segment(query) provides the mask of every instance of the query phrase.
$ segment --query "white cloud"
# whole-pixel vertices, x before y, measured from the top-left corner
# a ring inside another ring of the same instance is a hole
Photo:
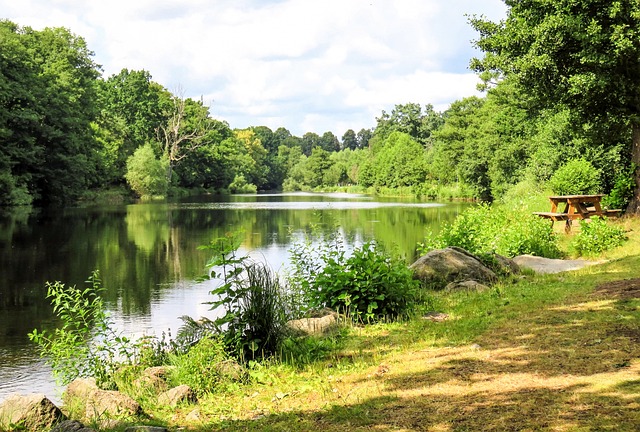
[[[475,93],[476,77],[465,68],[474,52],[469,41],[476,36],[463,14],[484,14],[493,19],[503,18],[505,5],[499,0],[450,0],[445,4],[440,0],[282,0],[278,1],[238,0],[113,0],[107,2],[71,0],[0,0],[0,7],[6,19],[36,28],[62,26],[85,38],[108,77],[124,68],[149,70],[155,80],[171,90],[181,85],[189,96],[212,101],[212,113],[235,127],[264,124],[272,128],[283,126],[298,136],[310,131],[321,134],[329,129],[339,136],[346,130],[373,126],[382,109],[391,110],[395,104],[411,102],[432,104],[441,111],[455,100]]]

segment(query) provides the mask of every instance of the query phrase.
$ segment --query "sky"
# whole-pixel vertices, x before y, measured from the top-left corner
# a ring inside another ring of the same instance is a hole
[[[477,77],[468,67],[471,57],[482,55],[471,45],[477,34],[468,23],[468,15],[482,15],[495,21],[505,18],[506,8],[502,0],[104,0],[0,0],[0,17],[38,30],[47,27],[64,27],[85,39],[106,79],[124,69],[149,71],[154,80],[175,94],[202,100],[209,106],[212,117],[227,121],[232,129],[252,126],[285,127],[294,135],[331,131],[339,137],[348,129],[373,128],[383,110],[390,113],[396,105],[405,103],[432,104],[437,111],[445,111],[454,100],[479,94],[476,89]]]

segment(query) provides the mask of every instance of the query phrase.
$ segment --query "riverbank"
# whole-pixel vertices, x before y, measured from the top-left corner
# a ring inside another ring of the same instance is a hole
[[[380,430],[594,430],[634,431],[640,423],[640,346],[640,281],[637,271],[640,266],[640,221],[622,221],[630,236],[627,244],[596,258],[607,262],[574,271],[550,274],[525,273],[479,293],[433,293],[427,305],[447,318],[434,320],[420,316],[406,322],[347,328],[326,342],[337,348],[320,360],[301,365],[282,363],[255,365],[250,371],[251,383],[231,386],[222,391],[201,397],[197,405],[182,405],[175,409],[158,406],[152,398],[142,402],[144,410],[153,417],[153,422],[175,430],[182,428],[199,431],[224,430],[281,430],[306,431],[320,428],[325,431]]]

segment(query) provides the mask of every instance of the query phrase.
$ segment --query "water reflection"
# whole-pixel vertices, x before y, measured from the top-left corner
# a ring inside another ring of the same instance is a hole
[[[59,280],[70,285],[82,285],[94,269],[100,270],[105,288],[105,300],[120,328],[131,334],[157,334],[170,328],[174,331],[180,324],[179,315],[206,315],[209,286],[192,282],[202,271],[208,255],[196,248],[228,232],[243,230],[244,236],[242,249],[280,269],[286,261],[292,237],[318,229],[331,233],[339,224],[349,242],[373,239],[386,246],[396,248],[412,262],[416,242],[421,241],[427,229],[437,231],[442,222],[451,220],[465,205],[424,203],[413,200],[373,199],[369,196],[346,194],[260,194],[257,195],[224,197],[206,196],[188,199],[177,203],[155,203],[57,210],[21,210],[0,216],[0,401],[11,391],[37,391],[49,394],[53,392],[49,372],[38,358],[35,348],[28,341],[26,335],[35,328],[55,328],[46,294],[45,282]]]

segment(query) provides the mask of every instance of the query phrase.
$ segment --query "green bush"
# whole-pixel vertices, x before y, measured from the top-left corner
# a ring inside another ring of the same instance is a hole
[[[602,204],[608,208],[613,209],[625,209],[633,197],[633,193],[635,188],[635,179],[634,175],[637,167],[634,163],[629,168],[622,170],[615,178],[615,182],[613,187],[609,194],[602,200]]]
[[[241,174],[237,174],[232,182],[228,188],[231,193],[242,194],[248,194],[257,192],[257,187],[253,184],[247,182],[245,176]]]
[[[607,219],[595,216],[589,221],[580,221],[581,231],[575,237],[571,245],[578,255],[593,255],[620,246],[627,238],[623,229],[607,223]]]
[[[186,354],[178,355],[170,355],[169,362],[176,368],[170,372],[170,382],[174,385],[178,385],[185,384],[191,387],[198,396],[213,392],[221,386],[226,380],[222,366],[229,359],[225,351],[225,345],[221,336],[209,336],[202,339],[190,349]]]
[[[601,174],[590,162],[584,159],[575,159],[568,162],[556,171],[549,180],[548,184],[556,194],[561,195],[595,194],[599,192],[601,188],[600,180]]]
[[[227,236],[216,239],[208,245],[200,248],[212,251],[213,255],[206,266],[211,271],[207,277],[220,280],[222,284],[210,292],[217,300],[209,302],[212,310],[222,307],[226,313],[213,322],[222,336],[227,349],[239,359],[243,360],[268,357],[277,353],[286,332],[285,327],[287,317],[282,285],[279,277],[264,264],[251,262],[248,257],[235,255],[240,243],[240,234],[228,234]]]
[[[156,157],[151,144],[147,143],[136,150],[132,156],[127,159],[127,170],[125,177],[132,190],[141,197],[165,196],[168,189],[168,183],[167,174],[168,162],[165,160],[160,160]]]
[[[40,332],[36,329],[27,336],[39,346],[41,356],[46,358],[53,370],[53,374],[60,383],[67,384],[79,377],[94,377],[100,386],[107,387],[113,386],[113,374],[122,363],[133,363],[138,347],[129,339],[115,332],[100,296],[103,289],[97,270],[88,280],[86,288],[69,287],[59,282],[51,283],[47,281],[47,297],[51,299],[54,313],[63,324],[52,333],[45,330]]]
[[[448,246],[457,246],[477,255],[491,253],[496,253],[509,257],[525,254],[530,254],[544,257],[555,258],[560,256],[560,251],[557,244],[557,239],[550,224],[546,221],[526,211],[504,206],[491,206],[483,204],[467,210],[458,216],[452,224],[444,226],[438,236],[428,238],[424,243],[418,245],[419,253],[425,253],[434,249],[444,248]]]
[[[292,260],[295,269],[290,278],[290,284],[297,286],[301,291],[307,308],[316,309],[326,307],[343,312],[358,322],[373,322],[384,318],[395,319],[407,314],[416,302],[418,283],[404,261],[383,251],[373,242],[366,243],[347,254],[340,241],[333,239],[318,247],[310,244],[294,247],[292,251]]]

